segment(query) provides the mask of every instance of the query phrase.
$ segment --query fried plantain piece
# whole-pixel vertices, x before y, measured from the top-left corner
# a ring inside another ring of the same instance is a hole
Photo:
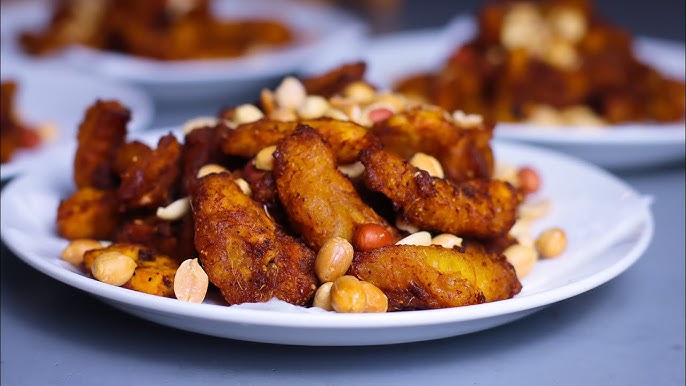
[[[357,226],[367,223],[379,224],[388,230],[394,238],[398,239],[398,231],[390,225],[360,198],[353,185],[337,168],[333,153],[320,136],[313,129],[306,125],[300,125],[295,133],[282,140],[274,153],[274,175],[279,197],[288,215],[291,224],[302,236],[313,249],[317,250],[331,237],[341,237],[350,241]]]
[[[118,252],[130,257],[136,262],[137,266],[132,277],[122,287],[149,294],[166,297],[174,297],[173,283],[176,272],[180,264],[177,260],[163,254],[157,252],[153,249],[138,244],[124,243],[116,243],[104,248],[89,250],[84,255],[84,267],[89,274],[91,271],[93,261],[102,254],[108,252]]]
[[[466,128],[447,117],[445,111],[441,109],[424,106],[414,108],[395,114],[388,119],[374,125],[371,130],[381,141],[385,149],[396,153],[408,159],[417,152],[422,152],[436,157],[441,164],[448,179],[457,182],[475,178],[488,178],[492,175],[494,164],[493,154],[490,146],[494,125],[490,123],[482,123],[475,127]]]
[[[402,217],[405,221],[425,230],[450,233],[463,237],[486,239],[498,237],[507,233],[516,220],[516,209],[521,200],[515,188],[503,181],[482,179],[468,181],[457,184],[444,179],[431,177],[428,173],[411,165],[396,154],[382,150],[362,150],[361,160],[365,167],[364,177],[366,186],[370,189],[382,193],[392,200],[399,210]]]
[[[118,185],[119,179],[113,169],[113,165],[119,148],[124,144],[127,131],[126,126],[131,116],[130,111],[117,101],[108,101],[98,100],[88,108],[78,130],[78,145],[74,160],[74,179],[77,189],[88,186],[100,189],[111,189]]]
[[[198,182],[197,174],[201,167],[207,164],[222,164],[224,156],[220,149],[219,132],[215,127],[203,127],[192,130],[185,135],[182,157],[182,189],[185,194],[192,193]]]
[[[123,174],[130,165],[138,162],[149,157],[153,150],[145,143],[138,141],[131,141],[123,144],[117,151],[112,167],[114,172],[119,175]]]
[[[117,211],[118,201],[114,190],[102,190],[91,187],[84,187],[79,189],[70,196],[59,203],[57,214],[57,233],[61,236],[68,239],[88,238],[95,239],[110,239],[119,224],[119,215]]]
[[[484,252],[484,248],[476,244],[468,244],[450,250],[439,246],[393,245],[356,252],[349,273],[377,286],[387,295],[389,302],[389,310],[418,309],[431,309],[463,306],[508,299],[520,292],[521,286],[513,268],[503,256]]]
[[[340,93],[344,90],[347,85],[359,81],[363,81],[366,70],[366,63],[361,61],[356,62],[342,64],[338,67],[319,75],[308,77],[301,80],[308,94],[313,95],[319,95],[328,98]]]
[[[117,230],[113,240],[118,243],[137,244],[153,249],[158,252],[174,258],[181,259],[193,258],[197,255],[193,242],[193,222],[191,214],[189,213],[177,221],[171,221],[163,220],[154,215],[144,216],[136,216],[132,218],[124,220]]]
[[[154,208],[167,205],[173,196],[173,190],[180,177],[180,169],[182,146],[171,133],[160,138],[157,148],[150,153],[143,154],[143,158],[129,165],[121,175],[121,184],[118,189],[118,197],[120,201],[120,211],[126,211],[141,208]]]
[[[235,129],[224,127],[222,131],[222,150],[228,154],[252,158],[262,149],[275,144],[280,140],[293,133],[300,123],[310,126],[325,139],[333,151],[339,163],[345,164],[356,161],[360,150],[364,148],[375,148],[379,147],[378,139],[368,133],[366,128],[350,121],[341,121],[328,118],[319,118],[296,121],[281,121],[266,119],[240,125]]]
[[[202,264],[209,277],[210,282],[219,288],[226,301],[232,305],[247,302],[265,302],[274,297],[296,305],[305,305],[310,301],[316,289],[317,281],[314,271],[315,253],[300,242],[283,232],[261,207],[241,191],[230,175],[225,173],[207,175],[201,179],[192,200],[193,215],[195,224],[195,245]]]

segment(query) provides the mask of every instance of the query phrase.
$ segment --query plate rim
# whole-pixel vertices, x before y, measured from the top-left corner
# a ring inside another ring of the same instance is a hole
[[[483,320],[541,308],[569,298],[597,287],[615,278],[636,262],[643,254],[652,240],[654,229],[654,219],[649,206],[643,206],[629,230],[633,232],[641,227],[641,236],[624,256],[619,257],[607,267],[584,277],[580,280],[528,295],[491,303],[435,310],[410,311],[379,314],[338,314],[315,310],[305,313],[253,309],[212,304],[188,304],[175,299],[158,297],[104,284],[53,263],[50,257],[29,255],[17,250],[12,232],[21,232],[8,225],[5,215],[1,218],[3,243],[19,258],[48,276],[99,298],[104,297],[112,301],[163,313],[168,316],[187,317],[227,323],[236,323],[275,328],[287,327],[291,328],[346,329],[401,328],[460,323]],[[574,162],[585,168],[590,168],[633,192],[633,188],[617,177],[585,161],[554,151],[521,144],[498,142],[497,146],[524,151],[534,150],[560,158],[562,162]],[[6,204],[7,191],[11,193],[16,186],[39,177],[39,173],[22,175],[9,182],[2,192],[2,207]],[[614,245],[632,234],[628,232],[614,240]],[[155,132],[138,133],[152,136]],[[169,132],[168,128],[159,132]]]

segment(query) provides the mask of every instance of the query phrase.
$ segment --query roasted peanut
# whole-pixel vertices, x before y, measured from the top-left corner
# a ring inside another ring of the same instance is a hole
[[[529,247],[533,246],[534,242],[531,233],[532,220],[523,218],[521,218],[516,220],[515,224],[511,228],[509,232],[510,236],[516,239],[519,244],[524,245]]]
[[[255,106],[251,104],[244,104],[239,106],[235,109],[234,116],[234,121],[238,124],[248,123],[256,121],[264,117],[264,113],[260,109]]]
[[[68,244],[62,252],[60,256],[62,259],[74,265],[78,266],[82,264],[83,262],[84,253],[89,250],[103,248],[104,246],[100,241],[92,239],[75,239]]]
[[[393,244],[393,238],[387,229],[380,225],[372,223],[368,223],[360,226],[354,231],[353,240],[352,244],[356,250],[366,250],[388,245]]]
[[[197,117],[189,120],[185,122],[182,126],[182,131],[187,134],[194,130],[198,128],[207,127],[213,127],[217,125],[218,119],[214,117],[206,116],[208,117],[203,116]]]
[[[519,187],[523,193],[528,194],[537,192],[540,188],[541,184],[540,176],[536,170],[530,167],[523,167],[519,169],[517,174],[519,182]]]
[[[483,123],[483,116],[476,114],[466,114],[461,110],[455,110],[452,115],[453,120],[459,125],[464,128],[473,128],[477,127]]]
[[[308,95],[300,106],[298,107],[297,112],[300,117],[306,119],[312,119],[322,117],[329,107],[328,101],[324,98],[320,96],[316,95]]]
[[[535,220],[540,218],[544,216],[549,212],[551,205],[550,200],[539,200],[537,201],[529,202],[525,202],[517,208],[517,217],[520,219],[531,220]]]
[[[338,166],[338,170],[345,175],[350,178],[355,178],[360,177],[363,173],[365,169],[364,165],[359,161],[352,163]]]
[[[375,91],[373,87],[366,83],[362,81],[358,81],[347,85],[343,91],[343,95],[348,98],[358,103],[368,103],[372,101],[375,96]]]
[[[416,226],[415,225],[405,221],[402,217],[401,218],[400,216],[396,218],[395,224],[396,228],[397,228],[410,234],[412,234],[420,231],[420,229]]]
[[[357,313],[365,311],[367,301],[365,290],[359,279],[353,276],[346,275],[337,279],[333,284],[330,291],[330,299],[332,308],[337,312],[344,313]]]
[[[551,258],[556,257],[563,253],[567,245],[567,240],[565,232],[562,229],[555,227],[543,231],[535,241],[535,246],[542,258]]]
[[[193,259],[188,259],[181,263],[176,272],[174,279],[174,293],[177,299],[184,301],[196,303],[200,303],[205,299],[209,284],[208,276],[199,264],[197,258]]]
[[[461,246],[463,239],[459,237],[452,234],[447,233],[443,233],[436,236],[431,239],[431,244],[435,245],[439,245],[445,248],[451,249],[456,246]]]
[[[296,78],[291,76],[287,76],[276,89],[274,93],[275,99],[279,107],[294,110],[298,108],[304,101],[307,95],[304,85]]]
[[[250,187],[246,180],[242,178],[238,178],[233,181],[239,186],[239,187],[244,194],[250,196],[252,192]]]
[[[121,286],[131,279],[137,266],[136,262],[130,257],[122,253],[111,251],[113,252],[106,252],[98,256],[93,262],[91,269],[93,277],[102,282],[117,286]]]
[[[363,112],[363,116],[365,115],[371,124],[377,123],[387,119],[393,116],[394,112],[389,108],[380,106],[376,106],[376,107],[366,110],[367,113]]]
[[[431,234],[426,231],[420,231],[409,235],[395,243],[397,245],[417,245],[426,246],[431,245],[432,239]]]
[[[347,272],[353,259],[354,250],[352,245],[346,239],[339,237],[333,237],[325,242],[318,252],[315,261],[315,271],[321,282],[333,281],[342,276]]]
[[[410,160],[410,164],[420,169],[427,171],[431,176],[440,178],[444,178],[444,172],[442,166],[438,160],[434,157],[430,155],[423,153],[419,152],[414,154]]]
[[[156,212],[156,216],[162,220],[173,221],[180,219],[188,213],[190,209],[190,201],[189,197],[185,197],[176,200],[170,204],[164,207],[158,207]]]
[[[510,264],[514,267],[517,277],[521,279],[528,275],[533,268],[538,258],[536,251],[531,247],[518,244],[514,244],[506,249],[503,253]]]
[[[196,176],[197,178],[201,178],[207,175],[214,173],[229,173],[229,170],[222,166],[215,164],[206,164],[199,169]]]
[[[361,285],[365,293],[366,297],[366,304],[363,312],[386,312],[388,309],[388,299],[386,295],[377,287],[371,283],[364,281],[360,281],[360,285]]]
[[[333,282],[326,282],[319,286],[319,287],[315,293],[313,302],[313,306],[321,308],[328,311],[332,311],[334,310],[331,304],[331,299],[330,294]]]
[[[262,149],[256,155],[254,160],[254,164],[256,168],[262,170],[269,171],[273,169],[273,154],[276,149],[276,145],[272,145]]]

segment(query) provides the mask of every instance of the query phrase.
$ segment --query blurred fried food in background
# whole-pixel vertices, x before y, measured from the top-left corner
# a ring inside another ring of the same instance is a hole
[[[668,79],[649,66],[640,62],[634,55],[632,38],[628,32],[612,24],[596,13],[590,0],[498,0],[483,6],[478,15],[478,31],[476,37],[464,45],[456,48],[440,70],[435,73],[416,74],[398,81],[395,87],[398,91],[421,97],[448,110],[459,110],[480,114],[497,121],[511,122],[528,121],[544,124],[600,125],[631,121],[652,121],[665,122],[683,119],[685,107],[685,91],[683,81]]]
[[[19,86],[16,81],[8,80],[2,82],[1,87],[0,112],[0,161],[3,163],[10,161],[16,151],[22,148],[31,148],[37,146],[41,141],[40,136],[34,128],[30,127],[23,123],[19,117],[15,107],[16,94]]]
[[[276,47],[291,43],[295,38],[289,27],[278,20],[251,18],[234,18],[230,20],[220,20],[212,14],[209,0],[60,0],[54,8],[49,24],[39,31],[25,31],[19,36],[22,49],[31,54],[42,55],[60,50],[72,45],[84,45],[92,48],[123,53],[160,60],[177,60],[239,57],[269,47]]]

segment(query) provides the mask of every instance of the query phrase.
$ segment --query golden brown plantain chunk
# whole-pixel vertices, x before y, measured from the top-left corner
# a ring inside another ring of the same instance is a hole
[[[84,187],[79,189],[69,197],[61,201],[58,207],[57,218],[57,231],[60,236],[69,239],[87,238],[96,239],[110,239],[119,223],[119,219],[117,210],[118,202],[115,192],[110,190],[102,190],[90,187]]]
[[[418,107],[396,114],[376,124],[370,130],[379,137],[385,149],[396,153],[408,159],[417,152],[422,152],[436,157],[442,165],[447,179],[457,182],[475,178],[488,178],[492,175],[494,163],[490,142],[493,134],[494,125],[490,123],[483,123],[475,127],[465,128],[453,121],[446,118],[444,110],[436,108],[422,107]]]
[[[195,224],[195,244],[202,264],[209,277],[210,282],[219,288],[226,301],[232,305],[247,302],[265,302],[274,297],[296,305],[305,305],[310,301],[316,289],[317,281],[314,271],[314,252],[281,230],[262,208],[242,192],[229,174],[221,173],[207,175],[201,179],[192,200],[193,213]]]
[[[503,181],[481,179],[468,181],[457,184],[444,179],[431,177],[428,173],[413,166],[395,154],[386,151],[362,150],[361,160],[365,167],[365,183],[369,189],[382,193],[394,202],[405,221],[425,230],[450,233],[463,237],[486,239],[498,237],[507,233],[516,220],[516,209],[521,200],[515,188]]]
[[[356,227],[366,223],[378,224],[386,228],[394,238],[398,240],[398,231],[390,225],[370,207],[362,201],[350,180],[337,170],[337,166],[332,152],[321,137],[311,128],[305,125],[300,125],[296,132],[279,143],[274,154],[274,175],[279,196],[291,223],[313,249],[318,250],[331,237],[341,237],[351,241]]]
[[[438,246],[394,245],[356,252],[349,274],[354,275],[379,287],[389,298],[389,310],[446,308],[483,303],[511,298],[521,290],[521,285],[512,266],[500,255],[486,253],[479,245],[471,247],[469,243],[463,248],[448,249]]]
[[[130,111],[117,101],[98,101],[87,109],[84,119],[78,128],[78,145],[74,160],[74,180],[77,188],[89,186],[101,189],[110,189],[116,187],[119,180],[112,167],[118,150],[124,144],[127,130],[126,126],[130,118]]]
[[[143,158],[129,165],[121,176],[121,184],[118,189],[118,195],[123,211],[139,208],[154,208],[167,205],[172,197],[173,190],[180,177],[180,167],[182,146],[171,133],[160,138],[157,148],[150,153],[144,154]]]
[[[338,161],[343,164],[356,161],[360,150],[364,148],[375,148],[379,147],[378,139],[368,133],[367,129],[351,121],[340,121],[328,118],[319,118],[288,122],[265,119],[243,124],[234,129],[223,128],[222,150],[228,154],[252,158],[262,149],[275,144],[280,140],[293,133],[299,124],[304,124],[310,126],[325,139],[333,151]]]
[[[366,62],[355,62],[353,63],[347,63],[323,74],[303,79],[302,82],[305,87],[308,94],[313,95],[318,95],[329,98],[343,91],[347,85],[357,81],[363,81],[366,70]]]
[[[88,251],[84,255],[84,267],[88,273],[90,273],[93,262],[98,256],[106,252],[118,252],[130,257],[136,262],[137,266],[131,279],[125,283],[122,287],[137,291],[159,296],[170,297],[174,296],[173,284],[176,271],[180,264],[178,261],[165,255],[157,253],[152,249],[138,244],[120,243],[116,243],[107,247]]]

